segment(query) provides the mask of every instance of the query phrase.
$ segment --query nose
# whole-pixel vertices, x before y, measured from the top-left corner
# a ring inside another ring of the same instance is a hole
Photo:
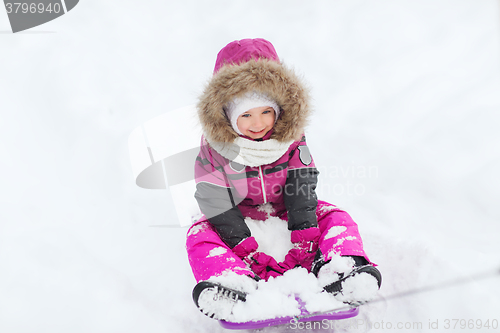
[[[262,116],[260,115],[256,117],[253,117],[253,127],[262,127],[263,121]]]

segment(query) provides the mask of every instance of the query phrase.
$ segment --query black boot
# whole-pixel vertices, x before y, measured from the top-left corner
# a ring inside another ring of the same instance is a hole
[[[246,302],[246,292],[239,291],[208,281],[202,281],[197,284],[193,290],[192,296],[195,303],[202,313],[214,319],[227,319],[232,313],[233,307],[239,302]]]
[[[380,271],[369,263],[364,257],[358,256],[350,256],[354,261],[354,265],[353,270],[348,273],[338,273],[338,280],[332,283],[327,285],[323,288],[325,291],[330,293],[343,302],[353,305],[360,305],[370,300],[370,297],[366,298],[362,297],[356,297],[355,290],[344,290],[344,283],[351,281],[362,274],[366,276],[369,275],[375,278],[376,282],[376,289],[380,289],[382,279]],[[319,271],[327,262],[318,262],[313,269],[313,274],[318,275]],[[373,283],[374,287],[375,281],[373,282],[368,281],[368,283]]]
[[[324,287],[324,290],[330,293],[336,294],[337,293],[342,292],[342,283],[348,279],[353,277],[359,274],[364,273],[368,274],[374,277],[377,281],[378,287],[380,290],[382,277],[380,272],[377,268],[373,266],[368,264],[369,265],[365,265],[356,267],[349,273],[344,276],[344,273],[339,273],[339,280],[336,281]]]

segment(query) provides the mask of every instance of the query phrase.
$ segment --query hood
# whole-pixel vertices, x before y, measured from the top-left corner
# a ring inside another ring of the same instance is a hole
[[[311,112],[309,104],[309,92],[295,73],[290,69],[276,61],[263,58],[249,60],[239,64],[225,64],[214,74],[207,84],[197,103],[197,109],[201,125],[205,136],[209,142],[233,143],[239,136],[233,129],[224,111],[223,107],[235,97],[240,97],[250,91],[255,91],[265,94],[276,101],[281,110],[280,116],[273,129],[270,139],[274,139],[280,142],[284,142],[300,140]]]

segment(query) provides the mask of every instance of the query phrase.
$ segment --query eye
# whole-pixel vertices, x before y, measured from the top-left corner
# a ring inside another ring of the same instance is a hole
[[[250,116],[250,114],[242,114],[241,117],[245,117],[246,118]]]

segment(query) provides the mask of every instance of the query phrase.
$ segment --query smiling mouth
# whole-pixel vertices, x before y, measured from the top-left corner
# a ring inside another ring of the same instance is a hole
[[[260,131],[255,132],[257,131],[251,131],[252,133],[257,134],[261,133],[266,129],[263,129]]]

